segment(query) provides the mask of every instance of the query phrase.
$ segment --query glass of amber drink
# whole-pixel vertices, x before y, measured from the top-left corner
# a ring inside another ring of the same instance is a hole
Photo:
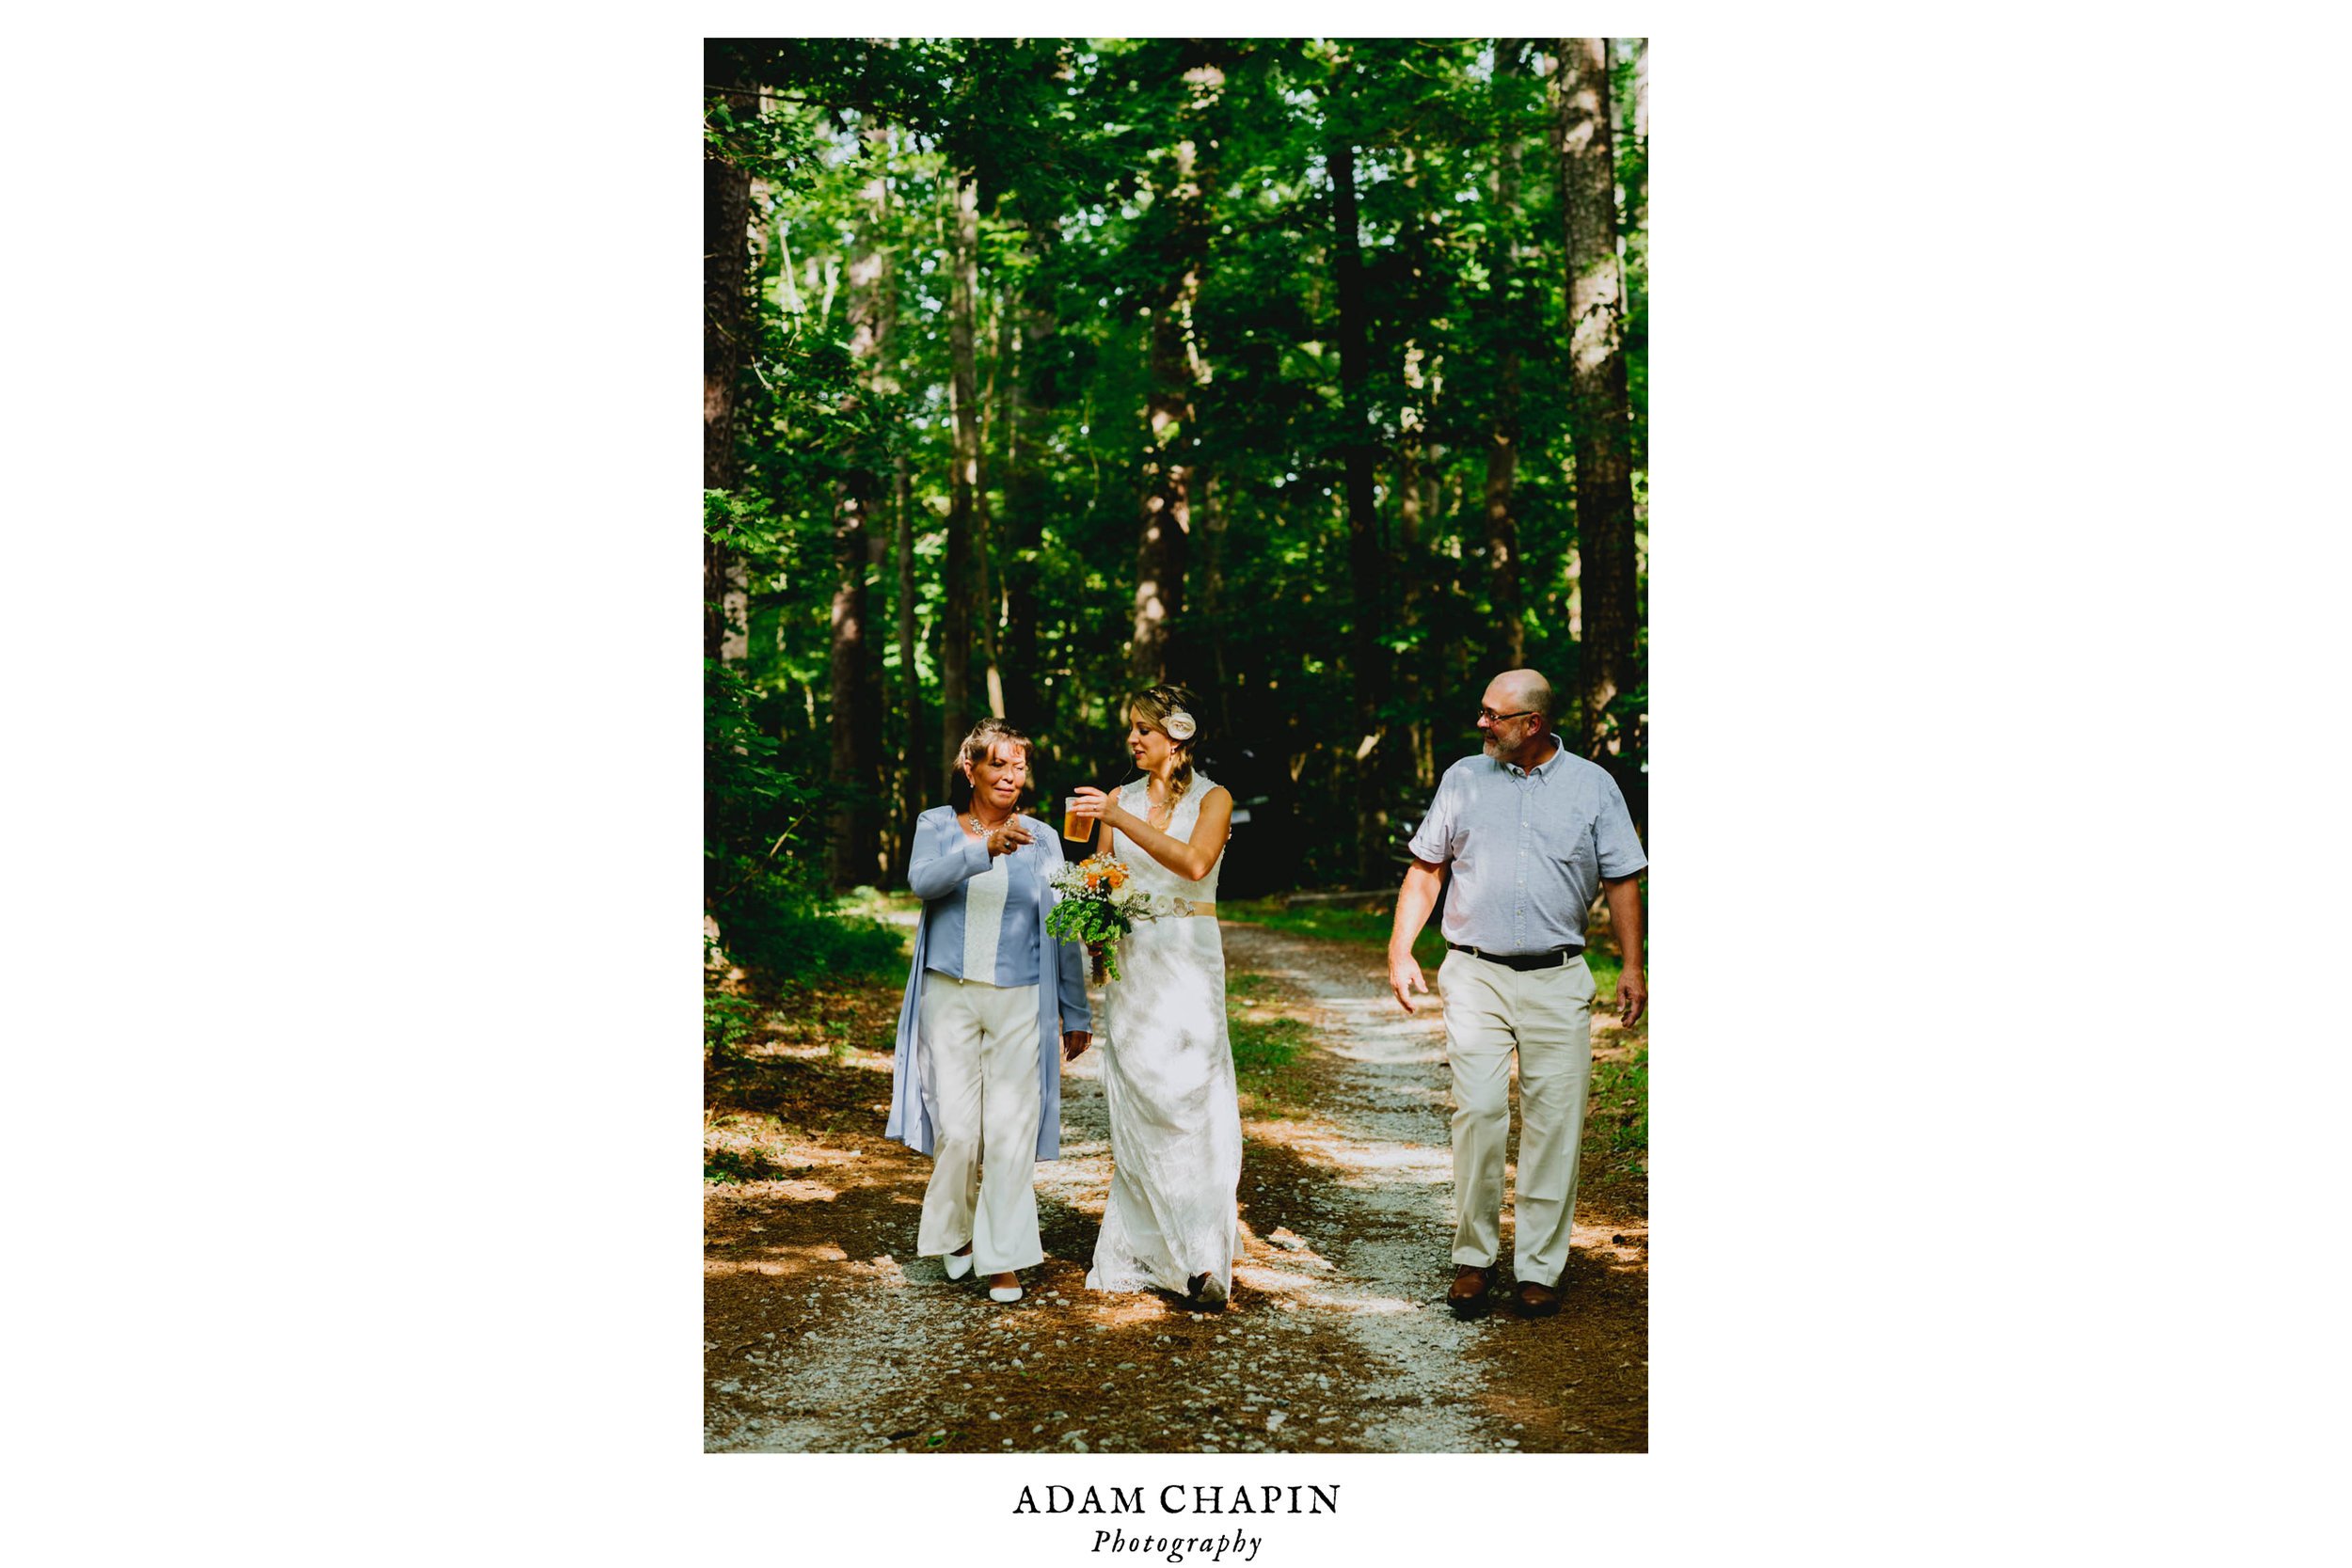
[[[1076,813],[1082,801],[1078,796],[1064,797],[1064,818],[1061,831],[1063,838],[1074,842],[1084,842],[1091,835],[1092,823]]]

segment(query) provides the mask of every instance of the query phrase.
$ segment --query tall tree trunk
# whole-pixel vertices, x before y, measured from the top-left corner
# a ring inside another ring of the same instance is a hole
[[[735,451],[738,384],[746,362],[753,315],[750,230],[752,180],[750,170],[707,144],[705,152],[706,397],[705,487],[711,490],[733,490],[739,475]],[[740,636],[730,637],[729,599],[742,592],[743,571],[723,541],[706,538],[704,550],[705,654],[710,659],[740,658]],[[731,66],[713,63],[716,96],[739,126],[748,126],[759,114],[759,95],[755,87],[735,86]]]
[[[1647,37],[1634,40],[1634,80],[1633,135],[1639,155],[1639,175],[1633,189],[1629,193],[1629,226],[1634,231],[1646,234],[1646,145],[1648,130],[1647,101]]]
[[[1397,670],[1397,690],[1410,717],[1406,726],[1406,746],[1391,762],[1391,769],[1406,772],[1417,793],[1434,786],[1434,759],[1425,696],[1425,677],[1417,633],[1422,619],[1422,534],[1429,490],[1427,433],[1434,397],[1433,378],[1424,372],[1422,352],[1417,343],[1407,343],[1396,466],[1398,507],[1397,561],[1401,579],[1400,624],[1415,653]]]
[[[898,594],[897,629],[900,679],[898,699],[900,708],[901,732],[898,823],[902,832],[911,834],[915,816],[930,803],[930,769],[924,739],[922,686],[916,654],[915,585],[911,474],[909,461],[902,451],[894,459],[894,499]],[[893,856],[894,868],[904,863],[905,848]]]
[[[1397,532],[1387,568],[1395,572],[1398,628],[1408,656],[1393,666],[1393,690],[1404,719],[1400,726],[1391,716],[1392,736],[1375,756],[1383,760],[1384,801],[1402,792],[1422,796],[1435,783],[1426,669],[1421,634],[1426,575],[1422,550],[1425,519],[1434,507],[1435,467],[1442,462],[1442,449],[1433,450],[1431,439],[1440,388],[1439,358],[1423,348],[1419,333],[1444,310],[1430,283],[1437,270],[1430,242],[1444,218],[1429,210],[1422,159],[1408,146],[1402,153],[1401,181],[1414,218],[1397,241],[1397,255],[1408,282],[1408,337],[1402,360],[1395,469]]]
[[[1131,635],[1131,669],[1139,685],[1189,676],[1189,649],[1183,645],[1183,619],[1192,504],[1198,454],[1195,402],[1203,369],[1193,333],[1193,313],[1207,260],[1208,231],[1204,192],[1214,140],[1204,121],[1223,92],[1223,71],[1200,55],[1198,40],[1184,40],[1183,58],[1189,91],[1168,180],[1152,205],[1164,225],[1164,271],[1150,303],[1152,310],[1145,478]]]
[[[830,710],[830,782],[837,793],[831,827],[831,875],[836,888],[852,887],[875,880],[880,859],[878,809],[879,736],[867,706],[870,652],[867,574],[873,556],[869,521],[882,488],[879,445],[868,439],[850,454],[834,520],[835,585],[831,609]],[[894,314],[886,235],[889,214],[884,142],[869,132],[866,142],[873,175],[861,194],[863,231],[856,236],[849,268],[850,342],[854,385],[844,415],[879,421],[878,384]]]
[[[1379,699],[1387,682],[1382,648],[1382,552],[1375,509],[1374,468],[1375,453],[1369,428],[1368,386],[1370,363],[1368,305],[1361,256],[1354,149],[1343,137],[1328,148],[1327,160],[1334,193],[1335,257],[1344,447],[1344,501],[1348,528],[1352,612],[1349,646],[1355,726],[1359,735],[1355,758],[1358,880],[1368,884],[1383,868],[1386,814],[1375,751],[1383,738]]]
[[[1178,621],[1183,613],[1191,502],[1190,435],[1194,414],[1183,353],[1182,293],[1198,277],[1187,270],[1176,290],[1163,294],[1155,305],[1151,332],[1145,482],[1131,630],[1131,667],[1137,684],[1153,684],[1168,678]]]
[[[1645,376],[1640,373],[1646,361],[1648,285],[1647,184],[1646,38],[1614,40],[1630,80],[1630,104],[1618,104],[1623,131],[1618,150],[1619,186],[1625,198],[1620,244],[1625,293],[1626,350],[1632,390],[1631,449],[1637,478],[1647,467]],[[1637,496],[1636,529],[1646,527],[1646,501]]]
[[[1404,659],[1392,657],[1388,736],[1375,755],[1381,764],[1381,800],[1420,794],[1435,782],[1422,766],[1432,757],[1428,719],[1428,670],[1421,657],[1421,603],[1426,576],[1421,557],[1421,538],[1435,485],[1434,467],[1445,460],[1429,439],[1438,411],[1439,356],[1421,344],[1421,331],[1444,310],[1428,281],[1438,275],[1438,261],[1429,242],[1445,217],[1431,211],[1419,148],[1406,147],[1397,170],[1412,217],[1397,238],[1397,263],[1405,274],[1405,355],[1399,385],[1390,388],[1397,399],[1397,531],[1382,569],[1395,577],[1395,633],[1407,650]],[[1374,862],[1371,879],[1381,879],[1381,865]]]
[[[1231,701],[1232,685],[1228,662],[1224,581],[1226,522],[1211,476],[1202,474],[1199,485],[1203,541],[1201,610],[1200,618],[1207,629],[1210,648],[1210,676],[1219,736],[1232,736],[1236,735]]]
[[[1645,345],[1647,330],[1648,277],[1647,196],[1647,37],[1634,40],[1632,131],[1635,149],[1634,178],[1629,190],[1627,232],[1629,276],[1628,281],[1629,309]],[[1647,469],[1646,392],[1634,405],[1631,436],[1637,468]],[[1646,834],[1646,773],[1637,773],[1629,799],[1638,827]],[[1646,702],[1643,711],[1634,715],[1628,739],[1632,752],[1646,759]],[[1634,521],[1637,531],[1647,528],[1646,496],[1636,499]],[[1636,664],[1646,690],[1646,658],[1637,651]],[[1646,364],[1645,346],[1635,355]]]
[[[1520,343],[1529,327],[1518,297],[1518,169],[1519,150],[1513,80],[1522,70],[1523,40],[1497,39],[1493,83],[1499,142],[1492,180],[1490,337],[1498,350],[1483,494],[1485,549],[1491,631],[1486,652],[1488,674],[1525,664],[1524,603],[1514,495],[1519,439]]]
[[[1033,735],[1049,728],[1038,671],[1038,606],[1036,553],[1041,546],[1046,490],[1037,462],[1045,436],[1044,417],[1052,392],[1043,367],[1056,325],[1053,295],[1041,263],[1032,269],[1017,302],[1009,303],[1003,424],[1006,436],[1003,486],[1006,514],[1000,531],[1006,546],[997,562],[1004,585],[1005,625],[1001,641],[1007,717]],[[1051,230],[1032,240],[1041,247],[1053,245]]]
[[[989,502],[986,461],[993,406],[1005,362],[1001,332],[1010,314],[1001,299],[996,313],[1000,341],[988,384],[978,389],[973,446],[975,456],[973,475],[976,633],[982,664],[987,713],[999,719],[1008,717],[998,641],[1002,606],[1002,587],[994,517]],[[979,324],[975,318],[976,355]]]
[[[1554,138],[1565,219],[1572,395],[1570,412],[1582,613],[1582,642],[1579,696],[1584,754],[1610,765],[1639,821],[1644,817],[1640,777],[1624,754],[1612,704],[1642,683],[1636,664],[1638,611],[1628,380],[1622,347],[1622,282],[1618,261],[1607,51],[1603,39],[1557,40]]]
[[[874,489],[868,481],[846,484],[836,510],[834,534],[835,584],[831,605],[830,713],[830,781],[839,793],[831,819],[830,872],[835,887],[848,888],[874,880],[880,857],[876,798],[877,736],[866,700],[869,680],[867,568],[871,560],[868,524]]]
[[[1209,203],[1203,191],[1213,184],[1218,137],[1211,119],[1226,89],[1226,72],[1209,55],[1208,40],[1185,37],[1175,48],[1187,90],[1165,181],[1152,200],[1152,215],[1160,226],[1152,250],[1163,257],[1151,305],[1151,388],[1146,396],[1146,447],[1143,451],[1143,529],[1136,544],[1136,597],[1129,638],[1129,666],[1138,683],[1198,677],[1183,616],[1200,451],[1198,395],[1206,371],[1193,329],[1193,312],[1209,262]]]
[[[942,721],[938,776],[946,788],[955,774],[957,749],[975,720],[970,686],[975,582],[973,542],[978,463],[978,415],[975,341],[977,302],[977,179],[966,173],[955,181],[950,262],[949,317],[950,387],[953,436],[946,545],[943,572],[941,685]]]

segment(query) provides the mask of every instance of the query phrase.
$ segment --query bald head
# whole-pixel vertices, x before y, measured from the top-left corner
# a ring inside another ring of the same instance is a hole
[[[1548,723],[1553,716],[1553,694],[1551,686],[1540,673],[1533,669],[1522,668],[1504,672],[1495,677],[1488,688],[1488,697],[1501,696],[1509,704],[1508,707],[1497,707],[1497,711],[1531,710],[1541,715]]]
[[[1553,695],[1549,682],[1534,669],[1513,669],[1492,677],[1481,699],[1483,712],[1478,721],[1485,754],[1523,768],[1534,767],[1547,759],[1553,750],[1550,738]]]

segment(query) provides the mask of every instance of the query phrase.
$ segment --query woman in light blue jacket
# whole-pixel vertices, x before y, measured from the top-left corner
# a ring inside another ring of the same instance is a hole
[[[1042,1262],[1032,1162],[1058,1157],[1059,1064],[1086,1051],[1092,1036],[1081,946],[1051,936],[1044,920],[1057,895],[1049,881],[1065,859],[1054,829],[1017,811],[1029,773],[1030,743],[1001,719],[976,726],[960,750],[959,769],[970,795],[963,807],[932,807],[916,822],[908,881],[925,903],[899,1018],[887,1134],[935,1159],[921,1214],[917,1254],[942,1257],[949,1278],[961,1278],[977,1265],[999,1303],[1022,1298],[1018,1271]]]

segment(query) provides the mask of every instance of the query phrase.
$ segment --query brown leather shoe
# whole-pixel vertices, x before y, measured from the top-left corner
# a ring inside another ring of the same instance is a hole
[[[1556,1289],[1530,1281],[1521,1281],[1517,1288],[1518,1313],[1524,1318],[1547,1317],[1558,1313],[1562,1298]]]
[[[1488,1292],[1494,1281],[1495,1268],[1491,1265],[1485,1267],[1459,1265],[1447,1295],[1447,1303],[1458,1317],[1469,1318],[1482,1315],[1488,1307]]]

